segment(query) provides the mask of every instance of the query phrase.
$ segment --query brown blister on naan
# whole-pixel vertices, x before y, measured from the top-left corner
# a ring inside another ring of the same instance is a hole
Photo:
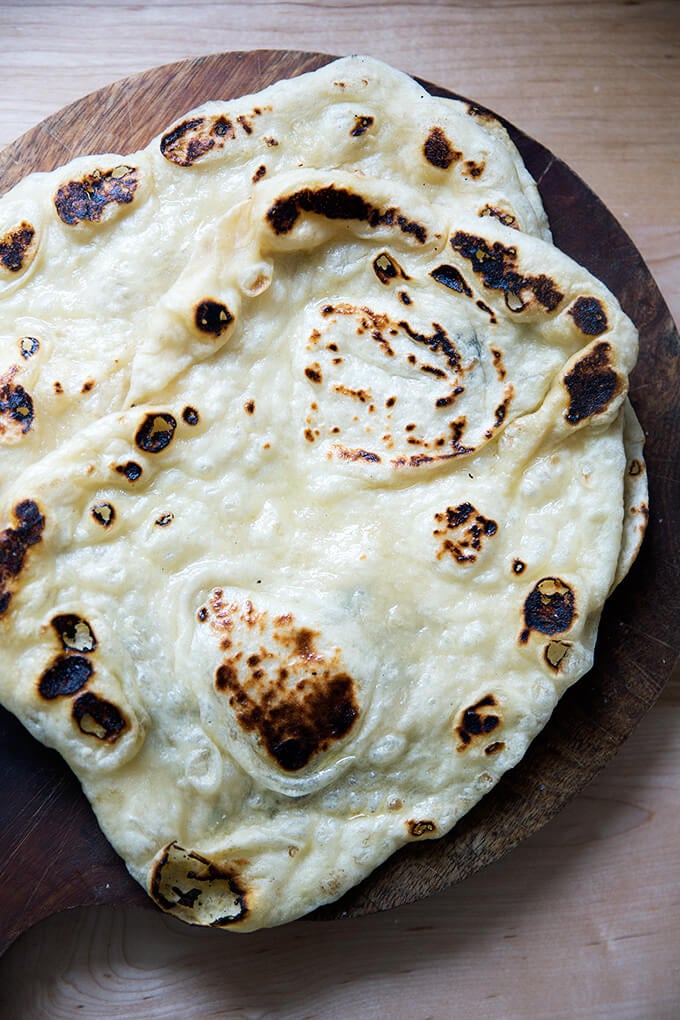
[[[72,718],[82,733],[105,743],[112,744],[116,742],[128,728],[128,723],[118,707],[113,703],[102,698],[89,690],[78,697],[72,705]]]
[[[255,734],[272,759],[286,772],[297,772],[348,734],[359,715],[355,681],[344,668],[340,648],[329,653],[318,649],[318,632],[297,625],[292,614],[284,614],[271,620],[271,638],[265,638],[264,632],[270,621],[267,613],[257,611],[249,600],[242,605],[225,602],[218,588],[210,597],[211,624],[216,631],[225,635],[221,643],[224,649],[233,645],[235,627],[247,631],[251,653],[247,654],[242,648],[226,657],[216,671],[215,689],[227,697],[236,719],[244,732]]]
[[[448,435],[440,436],[435,440],[433,445],[437,448],[437,452],[433,454],[425,453],[414,454],[409,456],[402,455],[394,458],[391,462],[395,468],[417,468],[450,459],[472,454],[476,448],[470,446],[466,446],[461,442],[466,428],[466,416],[462,416],[448,423]],[[421,445],[432,445],[424,443]]]
[[[443,130],[440,126],[433,126],[430,131],[423,145],[423,154],[425,159],[430,165],[442,169],[449,169],[451,165],[455,163],[462,158],[462,153],[455,149]]]
[[[163,910],[175,913],[187,920],[214,927],[227,927],[244,919],[249,912],[247,891],[236,864],[219,864],[196,852],[181,847],[175,840],[164,847],[152,868],[149,883],[149,895]]]
[[[18,339],[18,345],[19,351],[23,360],[28,360],[38,353],[40,349],[40,341],[37,337],[25,336]]]
[[[93,519],[97,524],[105,529],[110,528],[114,523],[116,516],[115,507],[110,502],[102,501],[92,505],[90,512]]]
[[[499,123],[497,117],[486,108],[476,103],[470,102],[466,102],[466,110],[467,114],[479,122],[488,124]]]
[[[60,187],[54,198],[54,204],[61,221],[71,226],[84,222],[96,223],[109,216],[115,209],[128,205],[133,201],[140,182],[140,173],[137,168],[126,166],[119,166],[108,170],[95,170],[79,179],[70,181]]]
[[[29,499],[19,503],[13,508],[14,527],[7,528],[0,532],[0,617],[5,613],[9,605],[16,582],[25,565],[28,550],[41,541],[45,523],[45,519],[36,502]]]
[[[199,411],[192,406],[187,406],[183,409],[182,416],[182,420],[191,427],[194,427],[198,425],[200,421]]]
[[[349,133],[353,137],[359,137],[365,134],[374,123],[374,117],[369,115],[355,115],[354,123]]]
[[[172,441],[178,423],[172,414],[165,412],[147,413],[139,426],[135,436],[135,443],[139,449],[147,453],[157,454],[166,449]]]
[[[485,169],[486,165],[484,160],[477,162],[471,159],[467,159],[464,163],[461,170],[464,176],[469,176],[475,179],[481,177]]]
[[[490,756],[496,755],[505,749],[505,743],[501,741],[494,741],[486,746],[484,750],[485,755]]]
[[[11,229],[0,237],[0,268],[12,274],[16,274],[28,268],[37,251],[37,239],[35,227],[26,221],[22,221],[15,228]]]
[[[512,401],[514,394],[514,388],[512,384],[508,384],[505,389],[505,393],[503,401],[494,409],[494,421],[490,429],[487,429],[484,434],[487,439],[491,439],[495,432],[502,427],[506,419],[509,407]]]
[[[569,631],[577,615],[575,595],[571,587],[557,577],[546,577],[537,582],[525,600],[523,612],[525,626],[520,635],[520,641],[523,645],[527,642],[532,631],[551,636]]]
[[[500,221],[503,225],[514,229],[519,230],[520,228],[515,215],[509,211],[504,209],[486,204],[479,211],[478,215],[481,217],[491,217]]]
[[[425,836],[432,836],[437,833],[437,826],[435,822],[431,820],[418,820],[410,819],[405,822],[410,837],[415,838],[421,838]]]
[[[505,380],[507,373],[504,362],[502,349],[494,348],[490,348],[490,351],[499,381],[503,382]]]
[[[88,682],[94,672],[94,668],[92,664],[84,655],[67,653],[59,655],[41,675],[38,681],[38,691],[41,697],[46,700],[52,700],[59,697],[68,697],[80,691]]]
[[[57,636],[64,651],[85,654],[93,653],[97,646],[97,641],[94,631],[89,622],[79,615],[72,613],[56,614],[50,622]]]
[[[439,323],[432,322],[432,334],[422,333],[415,329],[407,322],[402,319],[398,324],[415,344],[424,346],[428,351],[441,357],[449,371],[458,374],[462,372],[462,366],[460,354],[455,344],[446,331]]]
[[[381,463],[381,458],[377,453],[359,448],[348,448],[337,442],[333,447],[334,452],[341,460],[354,462],[359,461],[370,463]]]
[[[609,359],[612,352],[611,345],[606,341],[600,341],[585,355],[576,362],[564,378],[564,384],[568,392],[569,405],[564,417],[570,424],[575,425],[586,419],[605,411],[613,401],[624,391],[625,382],[612,367]]]
[[[586,297],[580,296],[567,311],[574,321],[577,327],[584,335],[596,337],[604,333],[608,328],[608,322],[606,313],[601,301],[594,297]]]
[[[458,268],[449,264],[442,264],[430,272],[430,276],[437,282],[448,289],[463,294],[468,297],[472,297],[472,291],[462,274]]]
[[[433,531],[434,538],[441,539],[436,555],[439,560],[449,556],[460,564],[468,564],[476,562],[486,541],[498,532],[497,522],[482,516],[471,503],[466,502],[455,507],[448,507],[445,512],[435,514],[434,518],[438,526]]]
[[[192,166],[211,152],[216,152],[224,148],[227,143],[236,139],[239,133],[248,136],[253,135],[255,119],[272,107],[255,107],[249,115],[242,114],[232,119],[225,114],[196,117],[185,120],[164,134],[160,142],[161,153],[167,160],[181,167]],[[276,140],[269,138],[264,141],[268,145],[277,144]]]
[[[218,338],[225,332],[233,321],[233,316],[225,304],[210,298],[206,298],[197,304],[194,310],[194,322],[198,330],[202,332]]]
[[[123,475],[130,483],[134,483],[142,476],[143,472],[141,465],[134,461],[127,461],[126,463],[114,465],[114,470],[119,474]]]
[[[549,668],[556,672],[559,672],[568,655],[572,643],[559,640],[550,641],[545,647],[544,652],[544,659]]]
[[[493,325],[497,325],[497,318],[495,313],[486,303],[481,300],[477,300],[475,303],[478,308],[489,316],[490,323]]]
[[[18,442],[31,430],[35,417],[34,403],[31,396],[20,383],[14,381],[19,372],[19,366],[14,365],[0,377],[0,444],[4,443],[11,444]]]
[[[451,248],[469,261],[474,272],[480,276],[483,284],[487,289],[500,291],[504,294],[506,305],[511,312],[519,313],[530,307],[540,306],[547,312],[554,312],[565,297],[553,280],[545,274],[534,275],[524,274],[518,271],[517,248],[513,246],[506,246],[497,241],[491,242],[480,236],[458,231],[450,239]]]
[[[394,280],[398,278],[409,280],[410,276],[406,274],[403,268],[395,258],[387,252],[384,251],[375,257],[372,264],[374,272],[382,284],[388,285]]]
[[[316,188],[304,188],[279,198],[271,205],[266,214],[266,219],[271,229],[278,235],[286,234],[291,231],[302,213],[313,214],[331,220],[349,220],[367,223],[372,228],[386,226],[400,231],[415,238],[421,245],[427,240],[427,231],[424,225],[408,218],[396,207],[381,209],[369,202],[357,192],[329,185]]]
[[[493,694],[489,694],[462,711],[455,730],[459,740],[456,750],[462,752],[473,746],[485,744],[487,736],[503,723],[498,710],[498,702]]]

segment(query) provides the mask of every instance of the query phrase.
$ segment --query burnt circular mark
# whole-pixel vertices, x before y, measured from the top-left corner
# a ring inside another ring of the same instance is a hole
[[[579,330],[586,335],[595,337],[600,335],[608,329],[608,320],[602,303],[596,297],[579,297],[569,309],[567,313],[572,317]]]
[[[182,418],[185,423],[190,426],[196,426],[199,424],[200,418],[198,410],[191,406],[184,407],[182,414]]]
[[[435,126],[431,128],[423,147],[423,153],[427,161],[436,168],[447,169],[462,157],[462,153],[454,149],[441,127]]]
[[[167,448],[172,441],[177,424],[176,420],[171,414],[164,412],[147,414],[139,427],[135,436],[135,444],[144,452],[156,454]]]
[[[58,657],[54,662],[41,676],[38,685],[39,694],[46,700],[52,700],[58,697],[69,696],[81,690],[87,683],[94,671],[91,662],[82,655],[65,654]]]
[[[101,502],[91,506],[91,515],[97,523],[106,529],[110,527],[114,522],[116,515],[114,506],[108,502]]]
[[[447,288],[463,294],[472,298],[472,291],[459,270],[454,266],[447,264],[443,264],[431,271],[430,276],[436,281]]]
[[[78,697],[75,701],[72,708],[72,716],[82,733],[108,743],[115,743],[127,727],[127,723],[117,706],[91,692],[86,692]]]
[[[33,401],[29,393],[19,384],[13,384],[10,380],[0,386],[0,415],[19,426],[22,435],[27,433],[31,428],[35,417]]]
[[[576,615],[576,605],[573,590],[558,577],[547,577],[539,580],[525,600],[523,612],[526,629],[522,633],[520,640],[525,644],[531,631],[549,635],[565,632],[571,627]]]
[[[399,275],[399,270],[398,265],[392,257],[386,252],[382,252],[376,256],[372,263],[374,271],[381,283],[387,285]]]
[[[499,715],[485,711],[490,708],[497,707],[497,702],[495,696],[490,693],[463,711],[459,723],[456,727],[456,732],[460,740],[457,750],[464,751],[481,736],[485,736],[502,724]]]
[[[564,383],[569,394],[570,402],[564,418],[571,424],[576,424],[589,417],[605,410],[610,403],[622,390],[622,382],[619,376],[609,363],[610,345],[607,341],[601,341],[586,355],[577,362],[564,378]]]
[[[244,730],[257,732],[268,752],[284,771],[295,772],[305,767],[316,754],[327,749],[331,743],[344,737],[354,724],[359,712],[354,693],[354,681],[348,674],[323,675],[312,672],[316,656],[311,643],[313,632],[302,630],[297,634],[296,655],[310,661],[310,675],[297,684],[295,691],[281,691],[278,697],[255,699],[241,682],[235,665],[229,661],[222,664],[216,672],[215,688],[229,696],[229,703]]]
[[[143,472],[143,468],[136,462],[132,461],[128,461],[124,464],[120,464],[115,467],[116,472],[125,476],[132,484],[139,479]]]
[[[526,564],[520,559],[514,559],[512,565],[512,570],[514,574],[518,575],[522,573],[526,568]]]
[[[55,631],[64,650],[68,652],[73,651],[83,654],[93,653],[97,646],[96,637],[90,624],[78,614],[67,613],[69,614],[59,614],[52,618],[51,625]]]
[[[243,406],[247,414],[252,415],[254,414],[256,407],[255,400],[250,400]]]
[[[265,165],[261,164],[254,172],[251,179],[252,183],[256,183],[266,175],[267,169]]]
[[[363,136],[374,123],[374,116],[366,115],[355,115],[354,124],[350,132],[350,136],[355,137]]]
[[[196,616],[199,622],[204,622],[207,620],[209,613],[207,607],[203,606],[198,609]]]
[[[158,517],[154,522],[155,526],[163,528],[169,526],[174,520],[174,513],[170,512],[166,512]]]
[[[200,331],[219,338],[233,321],[233,317],[226,305],[212,299],[205,299],[196,306],[194,318],[195,324]]]
[[[305,376],[312,382],[319,385],[323,380],[322,372],[318,363],[315,363],[305,368]]]
[[[12,273],[18,273],[24,266],[35,237],[35,227],[23,220],[15,229],[9,231],[0,238],[0,265]]]
[[[58,189],[54,199],[55,208],[61,220],[66,224],[72,226],[85,221],[100,222],[108,205],[125,205],[132,202],[140,180],[139,171],[134,167],[120,166],[103,172],[96,170],[79,180],[70,181]]]
[[[480,177],[484,171],[486,165],[484,161],[478,163],[473,160],[467,160],[464,165],[464,174],[469,176],[475,179]]]
[[[20,352],[22,357],[27,360],[37,353],[40,347],[40,343],[37,338],[27,336],[19,339],[18,343]]]

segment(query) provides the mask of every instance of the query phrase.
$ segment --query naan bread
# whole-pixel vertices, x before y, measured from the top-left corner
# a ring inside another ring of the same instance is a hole
[[[606,287],[553,246],[536,189],[500,124],[466,105],[429,97],[415,83],[372,59],[350,58],[233,103],[211,103],[181,119],[140,154],[83,158],[57,171],[28,178],[0,203],[5,232],[0,320],[0,697],[36,737],[60,751],[80,779],[108,838],[159,906],[188,921],[241,931],[285,922],[341,895],[405,842],[441,836],[522,756],[568,686],[590,669],[602,603],[633,561],[645,528],[646,493],[641,431],[625,394],[637,351],[637,332]]]

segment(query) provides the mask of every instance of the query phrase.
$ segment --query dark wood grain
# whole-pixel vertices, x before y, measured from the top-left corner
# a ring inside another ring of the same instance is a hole
[[[439,891],[496,859],[541,827],[604,766],[656,699],[671,672],[677,644],[678,511],[676,479],[680,440],[679,337],[656,285],[635,246],[601,202],[569,168],[538,143],[508,126],[540,188],[557,245],[588,267],[615,292],[641,332],[641,356],[632,378],[631,397],[647,433],[646,457],[649,470],[651,516],[648,534],[634,569],[609,602],[603,616],[594,669],[568,692],[522,762],[442,840],[407,846],[341,900],[316,912],[315,918],[336,918],[386,909]],[[0,760],[5,785],[0,800],[0,876],[3,909],[0,921],[0,950],[42,917],[70,906],[111,902],[151,905],[101,833],[78,784],[59,756],[37,744],[9,714],[0,710]],[[82,152],[128,152],[141,147],[179,115],[208,98],[230,98],[325,64],[330,56],[289,51],[258,51],[217,55],[165,66],[124,80],[80,100],[37,126],[0,154],[0,193],[5,191],[31,170],[50,170]]]

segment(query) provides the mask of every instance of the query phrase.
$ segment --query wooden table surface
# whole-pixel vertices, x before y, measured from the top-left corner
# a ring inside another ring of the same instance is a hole
[[[117,1018],[377,1018],[419,1020],[474,1016],[481,1018],[629,1018],[633,1020],[678,1020],[680,1010],[680,678],[677,667],[672,682],[609,767],[554,820],[510,855],[448,892],[408,907],[350,921],[306,922],[248,936],[192,929],[152,911],[115,908],[78,909],[46,920],[19,939],[0,962],[0,1016],[9,1020]],[[674,2],[513,0],[401,2],[199,2],[0,2],[3,84],[0,90],[0,148],[64,104],[123,76],[166,62],[229,49],[286,48],[338,53],[366,52],[490,107],[545,144],[582,176],[616,215],[644,256],[676,320],[680,322],[680,6]]]

